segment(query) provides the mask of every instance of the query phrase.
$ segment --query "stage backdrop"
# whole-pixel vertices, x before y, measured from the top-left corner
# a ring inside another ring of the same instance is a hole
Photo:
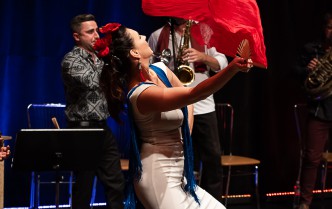
[[[294,104],[305,101],[304,94],[296,81],[291,75],[291,70],[299,47],[307,41],[311,40],[319,29],[316,23],[324,12],[330,5],[330,0],[311,1],[307,0],[257,0],[260,9],[268,61],[269,65],[268,69],[252,69],[250,73],[237,75],[221,90],[215,96],[217,102],[229,102],[235,107],[235,114],[235,154],[244,154],[258,158],[263,162],[260,168],[260,190],[262,194],[273,192],[292,191],[293,186],[297,175],[299,150],[292,110]],[[74,46],[69,27],[69,22],[72,17],[81,13],[91,13],[95,15],[100,26],[111,21],[119,22],[148,36],[152,32],[164,24],[164,18],[149,17],[143,14],[140,0],[0,0],[0,21],[1,25],[0,42],[0,130],[3,135],[13,136],[13,140],[5,142],[14,150],[15,136],[20,129],[27,128],[26,106],[31,103],[65,103],[62,83],[60,74],[60,64],[62,57]],[[5,207],[29,206],[30,173],[16,172],[11,169],[11,157],[5,163]],[[116,132],[120,144],[125,143],[126,137],[114,122],[110,122],[112,129]]]

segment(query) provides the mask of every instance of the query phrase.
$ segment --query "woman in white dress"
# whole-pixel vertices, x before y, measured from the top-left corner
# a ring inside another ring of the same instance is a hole
[[[105,36],[95,43],[95,49],[99,52],[98,56],[103,57],[105,64],[101,77],[100,83],[108,102],[108,107],[110,114],[115,120],[120,121],[119,114],[126,109],[128,103],[129,115],[133,122],[132,153],[134,157],[130,157],[130,183],[133,183],[136,195],[146,209],[224,209],[225,207],[208,193],[196,185],[193,177],[191,144],[188,124],[186,107],[214,93],[221,88],[239,71],[247,72],[252,65],[242,58],[236,56],[229,65],[219,73],[194,87],[184,87],[174,73],[161,63],[155,63],[154,66],[149,66],[149,61],[153,53],[146,41],[146,37],[133,30],[116,23],[110,23],[99,29]],[[162,73],[170,84],[160,79]],[[189,53],[182,58],[187,59],[191,57]],[[126,206],[130,207],[134,205],[129,201]],[[160,70],[157,75],[156,67]],[[174,88],[167,88],[170,85]],[[137,155],[134,150],[138,151]]]

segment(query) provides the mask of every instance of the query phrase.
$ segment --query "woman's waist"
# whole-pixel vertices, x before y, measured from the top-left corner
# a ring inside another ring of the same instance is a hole
[[[177,143],[167,144],[156,144],[146,143],[142,143],[141,152],[142,155],[148,155],[154,153],[159,153],[164,155],[168,157],[182,157],[183,155],[183,146],[181,142],[175,142]]]

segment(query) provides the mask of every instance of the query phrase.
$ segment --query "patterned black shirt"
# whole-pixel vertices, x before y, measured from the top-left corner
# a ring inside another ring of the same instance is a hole
[[[93,56],[85,50],[79,47],[75,46],[70,52],[65,55],[61,64],[62,68],[62,77],[64,84],[66,100],[66,108],[65,113],[69,121],[106,120],[109,115],[107,108],[107,102],[99,86],[99,80],[104,62]]]

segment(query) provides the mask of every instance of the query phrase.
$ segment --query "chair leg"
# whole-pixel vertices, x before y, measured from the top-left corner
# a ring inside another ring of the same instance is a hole
[[[30,196],[30,208],[33,209],[38,208],[39,206],[39,198],[40,180],[40,176],[39,174],[35,172],[31,172],[31,179]]]
[[[300,190],[301,192],[300,186],[300,182],[299,177],[296,181],[295,185],[294,186],[294,195],[293,204],[293,208],[299,208],[300,202]]]
[[[202,173],[203,165],[202,161],[200,161],[199,172],[199,185],[198,183],[199,187],[201,183]]]
[[[30,193],[30,208],[34,208],[35,204],[35,180],[36,180],[35,177],[35,172],[31,172],[31,178]]]
[[[202,166],[203,168],[202,163],[200,160],[198,171],[194,171],[194,172],[196,183],[199,187],[201,183],[202,171]]]
[[[227,181],[226,185],[225,196],[225,207],[227,208],[228,201],[229,189],[230,184],[231,170],[231,166],[229,166],[228,169]]]
[[[36,191],[36,196],[35,203],[36,201],[35,207],[38,208],[39,208],[40,202],[40,174],[37,173],[36,177],[37,179],[36,183],[37,183],[36,189],[35,193]]]
[[[92,195],[90,203],[91,207],[91,209],[93,208],[93,205],[95,201],[96,193],[97,182],[97,178],[95,175],[94,179],[93,188]]]
[[[72,194],[73,180],[73,176],[74,176],[73,172],[70,172],[69,181],[69,198],[68,203],[70,207],[70,209],[72,208]]]
[[[321,191],[322,192],[321,195],[322,193],[321,198],[323,202],[325,198],[325,193],[324,193],[326,185],[326,181],[327,171],[328,162],[326,160],[322,165],[322,169],[321,184],[321,188],[322,186]]]
[[[255,188],[256,198],[257,204],[257,208],[260,209],[260,199],[259,195],[258,182],[259,175],[258,170],[258,166],[255,166]]]

